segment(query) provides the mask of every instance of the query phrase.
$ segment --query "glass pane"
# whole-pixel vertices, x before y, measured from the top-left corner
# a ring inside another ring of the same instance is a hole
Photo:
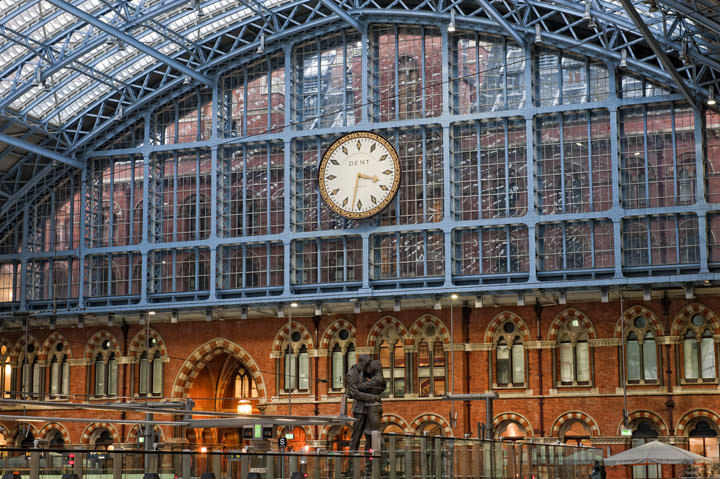
[[[36,362],[33,366],[33,383],[32,381],[33,387],[32,392],[34,393],[33,397],[39,400],[39,395],[42,391],[41,386],[41,369],[40,365]]]
[[[61,371],[62,369],[62,381],[61,394],[65,395],[69,395],[69,363],[64,359],[62,365]]]
[[[514,344],[512,348],[513,384],[524,384],[524,350],[523,345],[519,344]]]
[[[298,389],[303,390],[308,390],[309,384],[309,359],[307,351],[302,351],[299,355],[299,378]]]
[[[138,392],[142,395],[147,394],[148,390],[148,384],[149,364],[148,359],[145,357],[140,360],[139,370],[138,387]]]
[[[564,383],[572,383],[574,380],[574,367],[573,348],[571,343],[567,342],[562,342],[559,347],[560,375],[560,381]]]
[[[107,394],[113,396],[117,394],[117,364],[115,359],[110,359],[108,362],[108,374],[107,385]]]
[[[506,385],[510,382],[509,361],[509,347],[505,344],[498,344],[496,351],[496,361],[497,377],[496,381],[498,385]]]
[[[95,361],[95,396],[101,396],[106,394],[105,385],[105,363],[102,361]]]
[[[343,386],[343,381],[345,372],[343,365],[343,353],[339,349],[332,352],[332,361],[331,365],[332,369],[332,389],[341,389]]]
[[[59,365],[56,359],[51,363],[50,374],[50,394],[54,396],[59,393]]]
[[[716,377],[715,368],[715,356],[714,339],[711,337],[703,337],[701,340],[701,355],[700,355],[702,366],[702,377],[705,379],[712,379]]]
[[[589,344],[584,341],[577,343],[576,347],[577,351],[577,382],[590,382],[590,377]]]
[[[636,340],[628,340],[626,348],[627,360],[627,381],[638,381],[641,379],[640,364],[640,351],[639,342]]]
[[[153,360],[152,394],[162,394],[163,372],[163,367],[162,360],[158,355]]]
[[[684,370],[686,379],[698,379],[698,366],[697,362],[698,354],[698,348],[697,341],[693,338],[684,339]]]
[[[653,381],[658,379],[657,366],[657,354],[656,345],[654,339],[648,339],[646,338],[643,345],[643,357],[644,379],[648,381]]]

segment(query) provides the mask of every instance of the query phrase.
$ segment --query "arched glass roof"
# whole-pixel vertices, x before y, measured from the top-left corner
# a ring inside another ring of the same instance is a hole
[[[0,0],[0,55],[2,59],[0,90],[0,216],[6,216],[28,189],[84,165],[84,155],[111,134],[138,118],[155,102],[182,89],[213,85],[217,74],[231,62],[251,59],[260,50],[281,49],[285,38],[338,24],[349,25],[362,32],[366,19],[376,15],[408,19],[412,17],[447,26],[453,16],[458,25],[479,26],[514,38],[520,45],[541,41],[557,48],[571,48],[592,56],[627,62],[633,70],[665,82],[695,106],[704,102],[720,71],[720,23],[715,20],[720,13],[720,2],[713,0],[584,0],[541,1],[537,0],[479,0],[448,3],[372,0],[131,0],[32,0],[24,1]]]

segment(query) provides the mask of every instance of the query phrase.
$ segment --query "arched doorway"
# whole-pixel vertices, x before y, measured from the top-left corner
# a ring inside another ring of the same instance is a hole
[[[657,426],[651,422],[646,420],[642,420],[634,424],[631,443],[633,448],[657,439],[659,434]],[[656,479],[661,477],[661,466],[658,464],[633,465],[633,479]]]

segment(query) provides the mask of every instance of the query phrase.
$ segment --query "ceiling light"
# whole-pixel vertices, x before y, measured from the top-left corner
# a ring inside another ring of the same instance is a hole
[[[621,53],[620,67],[625,68],[627,67],[627,50],[625,49],[623,49]]]
[[[265,33],[261,32],[259,38],[259,42],[257,50],[257,53],[263,53],[265,49],[265,39],[264,34]]]
[[[708,88],[708,95],[707,104],[710,105],[714,105],[716,104],[716,100],[714,96],[714,88],[711,84]]]
[[[535,43],[541,43],[542,41],[542,36],[541,27],[539,23],[538,22],[535,26]]]
[[[453,9],[450,14],[450,22],[448,26],[447,31],[451,33],[454,32],[456,27],[455,22],[455,14]]]

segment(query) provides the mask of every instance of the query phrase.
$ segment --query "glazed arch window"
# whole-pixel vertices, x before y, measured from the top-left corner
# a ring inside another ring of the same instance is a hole
[[[65,348],[63,342],[58,342],[52,349],[51,355],[49,361],[50,391],[50,399],[67,398],[69,394],[69,364],[64,350]]]
[[[105,339],[100,345],[96,352],[94,364],[94,396],[98,397],[113,396],[117,396],[117,387],[118,373],[116,353],[110,349],[111,343],[110,339]]]
[[[295,391],[306,392],[309,390],[309,357],[307,345],[302,342],[302,337],[301,333],[297,331],[293,331],[290,336],[290,344],[286,345],[284,352],[283,369],[283,388],[285,392]]]
[[[442,340],[439,336],[437,328],[434,324],[427,324],[423,329],[423,336],[418,346],[417,371],[417,375],[419,384],[418,391],[419,396],[424,397],[436,397],[441,396],[447,392],[446,378],[448,373],[446,367],[447,362]]]
[[[497,334],[494,342],[495,356],[495,387],[519,387],[525,385],[525,355],[524,346],[516,324],[512,321],[507,321],[502,326],[501,331]]]
[[[42,392],[42,369],[38,361],[36,347],[34,344],[27,344],[24,352],[20,359],[20,385],[21,397],[24,399],[40,399]]]
[[[330,349],[331,353],[330,363],[331,369],[331,389],[338,391],[344,389],[344,379],[346,374],[349,370],[356,362],[356,352],[354,339],[347,329],[343,327],[333,338],[333,344]]]
[[[718,426],[712,421],[704,418],[697,421],[692,427],[689,432],[689,450],[694,453],[702,455],[717,462],[719,457]]]
[[[511,420],[501,424],[497,427],[496,431],[497,439],[504,440],[516,441],[524,439],[526,434],[525,428],[519,423]]]
[[[696,314],[691,317],[683,336],[683,359],[684,381],[691,382],[716,381],[717,376],[716,367],[716,352],[715,341],[709,324],[704,316],[700,314]]]
[[[162,394],[163,386],[163,363],[157,339],[153,337],[147,338],[147,348],[140,353],[138,365],[137,385],[138,396],[158,396]]]
[[[397,330],[394,326],[389,326],[384,329],[378,338],[375,354],[379,359],[383,367],[383,375],[387,381],[387,388],[383,394],[383,397],[403,397],[406,391],[405,360],[405,356],[403,342]]]
[[[658,364],[657,345],[655,337],[646,318],[639,316],[626,323],[626,366],[627,382],[630,384],[654,384],[658,382]]]
[[[10,398],[13,390],[12,384],[13,376],[13,369],[9,353],[9,349],[5,344],[0,347],[0,362],[2,365],[2,369],[0,369],[0,385],[2,388],[2,398]]]
[[[569,317],[562,325],[558,333],[558,338],[556,347],[557,377],[559,386],[586,386],[591,384],[590,353],[588,333],[579,318]]]

